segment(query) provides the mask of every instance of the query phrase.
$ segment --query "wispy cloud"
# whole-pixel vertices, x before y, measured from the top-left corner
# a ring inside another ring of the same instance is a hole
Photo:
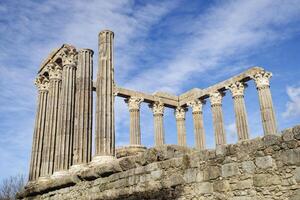
[[[217,5],[213,5],[203,13],[200,13],[197,17],[193,16],[178,26],[179,31],[178,36],[182,35],[189,39],[176,40],[178,44],[173,50],[165,47],[159,51],[166,51],[171,55],[157,65],[146,71],[142,71],[139,75],[127,84],[128,86],[144,90],[151,91],[164,89],[176,93],[182,92],[182,87],[191,83],[192,77],[203,78],[203,72],[212,72],[212,70],[217,69],[219,74],[229,69],[235,64],[236,60],[243,60],[247,64],[247,57],[256,53],[263,49],[279,42],[297,33],[300,29],[289,26],[287,29],[286,25],[299,21],[300,11],[300,5],[298,1],[289,1],[289,3],[284,3],[280,1],[265,0],[259,1],[227,1]],[[163,77],[158,81],[153,81],[153,77]],[[248,63],[249,66],[255,63]]]
[[[283,114],[284,117],[287,118],[299,117],[300,115],[300,87],[298,87],[288,86],[286,90],[288,96],[290,100],[287,102],[286,106],[286,110]]]

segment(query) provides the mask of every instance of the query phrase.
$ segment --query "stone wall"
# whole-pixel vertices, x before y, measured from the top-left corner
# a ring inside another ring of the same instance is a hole
[[[300,200],[300,126],[282,131],[282,135],[268,135],[262,138],[257,138],[240,142],[235,144],[220,146],[215,150],[198,150],[172,145],[167,145],[149,149],[139,155],[120,158],[112,162],[96,166],[92,166],[71,176],[44,182],[36,182],[28,184],[25,189],[18,195],[18,199],[94,199],[116,200],[121,199],[129,200],[152,199],[183,199],[204,200],[218,199],[223,200],[227,199],[238,200],[258,200],[263,199]]]

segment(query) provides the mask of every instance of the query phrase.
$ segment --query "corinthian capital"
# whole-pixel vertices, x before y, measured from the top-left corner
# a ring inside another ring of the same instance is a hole
[[[211,104],[212,106],[217,105],[221,105],[222,103],[222,99],[224,95],[224,93],[217,91],[215,92],[214,92],[209,95],[210,97]]]
[[[196,101],[191,101],[186,104],[192,108],[192,113],[197,113],[202,112],[203,106],[203,104],[206,102],[199,100],[194,100]]]
[[[175,111],[175,116],[177,120],[180,119],[185,119],[185,114],[187,110],[186,108],[181,107],[177,107]]]
[[[71,52],[67,54],[64,54],[62,57],[62,63],[64,67],[67,66],[72,67],[76,67],[78,56],[76,52]]]
[[[50,63],[48,66],[49,76],[50,81],[52,79],[57,79],[61,80],[62,78],[62,69],[58,64],[54,63]]]
[[[270,78],[272,77],[272,73],[264,71],[260,71],[250,77],[255,81],[255,82],[258,89],[265,87],[269,87],[270,83]]]
[[[150,105],[151,109],[152,107],[153,115],[163,115],[164,113],[164,104],[160,102],[156,102]]]
[[[244,95],[245,84],[241,82],[234,82],[236,83],[232,83],[231,85],[225,87],[225,88],[230,90],[232,94],[233,97],[241,96],[245,96]]]
[[[48,91],[49,84],[49,80],[46,76],[42,75],[40,75],[36,78],[35,82],[35,86],[36,85],[39,91]]]
[[[129,110],[138,110],[140,109],[140,105],[141,103],[144,99],[140,97],[131,97],[125,100],[125,101],[128,105],[129,106]]]

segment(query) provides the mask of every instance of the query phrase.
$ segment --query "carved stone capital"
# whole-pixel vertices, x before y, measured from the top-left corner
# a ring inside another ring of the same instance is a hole
[[[61,80],[62,78],[62,69],[58,64],[54,63],[50,63],[48,66],[49,70],[49,78],[50,80],[55,79]]]
[[[239,96],[244,96],[244,94],[245,84],[241,82],[234,82],[236,83],[232,83],[231,85],[225,87],[225,88],[230,90],[232,94],[233,98]]]
[[[210,94],[209,97],[210,95],[211,106],[217,105],[221,105],[222,103],[222,99],[225,94],[221,92],[217,91],[215,92]]]
[[[48,91],[49,85],[49,80],[46,76],[42,75],[40,75],[36,78],[35,82],[35,86],[36,85],[39,91]]]
[[[164,104],[160,102],[156,102],[150,105],[151,110],[152,108],[153,114],[154,115],[163,115],[164,113]]]
[[[140,108],[141,101],[142,103],[144,99],[140,97],[135,97],[133,96],[129,98],[124,101],[128,104],[129,110],[129,111],[134,110],[139,110]]]
[[[62,65],[65,67],[69,67],[73,68],[73,67],[75,68],[77,64],[78,56],[79,55],[75,52],[70,52],[72,53],[64,54],[63,53],[62,60]]]
[[[205,104],[205,102],[200,100],[194,100],[196,101],[191,101],[186,104],[192,108],[192,113],[199,113],[203,111],[203,104]]]
[[[185,116],[187,109],[182,107],[177,107],[175,110],[175,114],[176,120],[178,120],[183,119],[184,121],[185,117]]]
[[[255,82],[256,84],[256,86],[259,90],[260,88],[269,87],[270,85],[270,78],[272,77],[272,73],[271,72],[261,71],[251,76],[251,77]]]

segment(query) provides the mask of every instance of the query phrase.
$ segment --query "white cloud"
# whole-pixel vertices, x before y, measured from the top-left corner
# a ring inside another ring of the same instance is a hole
[[[286,106],[286,110],[283,114],[283,117],[288,118],[290,118],[300,116],[300,87],[298,87],[288,86],[286,90],[288,96],[290,100],[287,102]]]
[[[142,72],[135,78],[127,83],[128,87],[131,87],[142,90],[151,91],[164,89],[176,93],[182,92],[183,86],[187,85],[191,82],[190,77],[204,78],[203,73],[217,68],[219,74],[231,68],[228,63],[232,64],[236,58],[246,58],[261,49],[271,45],[277,43],[291,35],[295,35],[294,29],[284,27],[288,24],[299,20],[300,12],[300,5],[298,1],[290,1],[287,4],[282,1],[263,0],[253,1],[230,1],[215,5],[209,9],[206,13],[192,18],[185,23],[179,24],[177,28],[181,30],[180,34],[185,34],[188,39],[183,42],[178,42],[178,46],[172,50],[165,47],[161,51],[168,51],[171,56],[159,63],[158,67],[154,66],[150,69]],[[152,77],[162,77],[156,82]]]
[[[226,132],[225,130],[227,137],[227,141],[228,139],[227,143],[235,143],[237,139],[237,133],[236,126],[235,122],[231,122],[233,123],[226,124],[225,128]]]

